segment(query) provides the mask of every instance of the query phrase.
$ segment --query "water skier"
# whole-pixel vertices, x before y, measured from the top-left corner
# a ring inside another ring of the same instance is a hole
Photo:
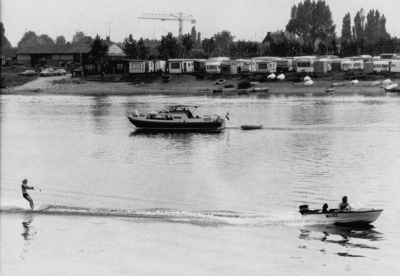
[[[30,202],[30,206],[33,211],[34,207],[34,204],[32,199],[27,192],[28,189],[30,189],[34,190],[34,186],[30,187],[27,185],[28,181],[27,179],[24,179],[21,186],[22,190],[23,197]]]

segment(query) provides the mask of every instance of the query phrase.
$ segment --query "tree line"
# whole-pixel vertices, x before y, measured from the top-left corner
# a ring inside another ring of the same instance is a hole
[[[383,52],[395,52],[399,51],[400,40],[396,37],[391,37],[386,30],[386,17],[377,10],[370,10],[366,16],[363,9],[357,12],[352,22],[350,13],[345,14],[342,24],[341,36],[336,36],[336,26],[333,22],[331,10],[324,0],[313,1],[309,0],[304,0],[291,8],[289,21],[285,27],[285,38],[277,41],[271,40],[264,43],[240,40],[234,41],[235,37],[227,30],[219,31],[211,37],[203,39],[200,32],[193,26],[190,33],[185,34],[180,37],[176,37],[169,33],[158,40],[141,39],[135,40],[131,34],[119,44],[128,58],[133,59],[201,58],[208,58],[214,56],[227,56],[231,58],[250,58],[256,56],[282,56],[309,55],[313,54],[347,56],[368,54],[377,55]],[[62,45],[67,43],[64,36],[57,36],[54,40],[45,34],[39,35],[32,31],[27,31],[17,44],[17,49],[42,45]],[[73,36],[70,44],[89,44],[93,47],[99,47],[101,53],[101,39],[98,35],[93,39],[82,32],[77,32]],[[1,23],[2,49],[12,48],[4,34],[4,28]]]

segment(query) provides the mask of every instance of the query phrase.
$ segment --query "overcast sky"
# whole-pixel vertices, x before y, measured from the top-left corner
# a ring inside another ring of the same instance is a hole
[[[70,42],[76,31],[82,31],[86,34],[93,37],[98,33],[103,39],[110,34],[112,41],[120,42],[131,33],[135,39],[143,38],[158,39],[169,32],[178,37],[178,21],[166,21],[137,19],[143,13],[173,14],[181,12],[193,16],[198,22],[194,25],[197,32],[201,32],[202,39],[212,37],[215,33],[227,30],[238,39],[262,41],[268,32],[284,29],[290,18],[291,7],[303,1],[296,0],[156,0],[31,0],[0,0],[1,6],[1,19],[6,30],[5,34],[13,46],[16,46],[26,31],[34,31],[37,35],[46,34],[54,39],[58,36],[62,35]],[[356,12],[364,7],[365,15],[372,9],[376,9],[387,18],[386,27],[388,32],[393,36],[400,37],[400,0],[325,0],[330,8],[336,28],[336,32],[340,37],[343,17],[349,11],[353,21]],[[193,24],[189,22],[183,22],[183,33],[190,33]]]

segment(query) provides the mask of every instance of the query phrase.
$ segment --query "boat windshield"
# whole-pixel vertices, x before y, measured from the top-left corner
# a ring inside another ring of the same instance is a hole
[[[171,106],[169,110],[170,113],[184,113],[186,114],[188,118],[194,118],[193,114],[192,113],[196,108],[197,110],[197,106]]]

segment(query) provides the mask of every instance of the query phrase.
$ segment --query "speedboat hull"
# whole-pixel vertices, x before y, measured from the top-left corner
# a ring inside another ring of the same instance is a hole
[[[304,220],[307,222],[313,222],[333,224],[369,224],[377,220],[381,213],[382,213],[383,209],[359,209],[359,210],[339,212],[340,211],[332,211],[327,213],[323,213],[319,211],[315,212],[312,211],[303,213],[302,215]]]
[[[137,128],[144,130],[157,130],[180,131],[218,131],[222,130],[225,126],[225,120],[220,118],[214,121],[202,121],[198,120],[198,121],[193,120],[185,122],[163,121],[152,120],[132,117],[128,117],[129,121]]]

